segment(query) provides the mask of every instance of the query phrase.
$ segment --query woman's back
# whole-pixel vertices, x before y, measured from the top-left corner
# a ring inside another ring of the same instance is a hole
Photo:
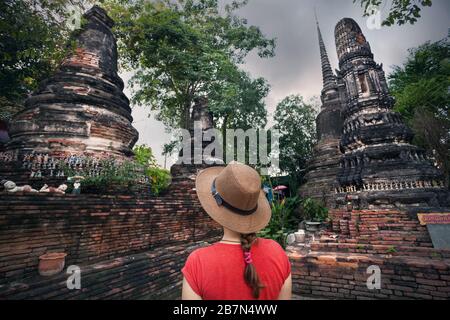
[[[218,243],[208,247],[196,250],[189,257],[182,271],[187,281],[193,290],[204,300],[254,300],[251,288],[246,284],[243,276],[245,267],[244,253],[241,245]],[[260,280],[264,287],[260,293],[260,300],[277,300],[284,283],[289,276],[291,271],[289,261],[284,251],[279,244],[274,241],[260,238],[255,241],[251,247],[251,253],[252,259]]]

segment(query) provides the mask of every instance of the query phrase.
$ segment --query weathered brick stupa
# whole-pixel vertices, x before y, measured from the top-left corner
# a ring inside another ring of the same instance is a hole
[[[117,156],[130,156],[134,145],[138,138],[138,133],[132,125],[132,117],[128,99],[122,92],[124,85],[117,73],[117,49],[116,40],[111,30],[114,22],[101,7],[95,6],[83,16],[87,21],[76,38],[76,49],[68,56],[54,75],[40,84],[39,88],[26,102],[24,110],[16,115],[12,122],[10,132],[11,140],[6,148],[13,151],[18,150],[24,154],[32,152],[46,154],[50,156],[65,156],[72,154],[96,156],[103,152]]]
[[[332,190],[337,187],[337,182],[336,178],[340,168],[341,154],[339,146],[343,123],[341,114],[343,105],[342,101],[345,101],[345,86],[341,78],[336,77],[332,70],[327,53],[318,22],[317,26],[323,78],[323,89],[321,95],[322,107],[316,121],[318,143],[315,147],[313,157],[308,166],[305,178],[307,182],[300,188],[300,195],[305,198],[310,197],[327,205],[331,200]]]
[[[4,150],[6,143],[9,142],[10,138],[9,133],[10,123],[14,115],[21,110],[21,106],[10,103],[4,102],[2,100],[0,110],[0,152]]]
[[[406,127],[399,115],[393,111],[394,100],[390,95],[382,66],[375,62],[370,46],[357,23],[353,19],[345,18],[338,23],[335,30],[336,43],[340,69],[339,76],[343,78],[348,93],[344,113],[345,120],[340,145],[343,152],[342,167],[338,175],[340,186],[336,191],[342,194],[353,194],[360,202],[359,206],[395,206],[412,205],[422,207],[432,207],[445,206],[448,197],[441,174],[427,157],[425,151],[411,144],[413,137],[412,131]]]
[[[307,232],[305,239],[286,248],[292,264],[293,292],[297,294],[330,299],[448,299],[450,295],[450,256],[445,223],[448,214],[444,214],[448,194],[443,185],[440,173],[427,158],[424,151],[410,144],[414,134],[402,123],[399,115],[392,111],[394,100],[389,94],[382,66],[375,63],[370,46],[355,21],[351,19],[343,19],[336,25],[336,40],[340,71],[336,75],[339,93],[339,80],[342,79],[346,93],[340,96],[344,123],[340,144],[342,168],[338,168],[336,177],[339,185],[335,191],[335,201],[327,202],[331,227],[315,232]],[[322,54],[325,87],[335,88],[332,75]],[[322,183],[320,172],[309,171],[311,188],[320,188]],[[378,286],[371,286],[375,269],[379,269],[381,277]],[[322,122],[318,117],[318,129],[327,126],[329,130],[336,127]],[[327,91],[337,95],[336,89]],[[323,149],[319,141],[318,150]]]
[[[221,237],[222,229],[205,213],[197,199],[195,190],[179,188],[177,192],[157,196],[150,193],[147,186],[139,182],[114,187],[115,179],[99,183],[98,193],[87,192],[86,181],[81,181],[81,193],[55,192],[56,186],[68,182],[58,164],[63,161],[73,170],[82,169],[85,177],[98,177],[102,168],[97,157],[116,155],[115,166],[125,162],[138,135],[132,126],[128,101],[122,92],[123,84],[117,74],[117,56],[115,42],[110,30],[112,22],[101,8],[95,7],[84,16],[88,21],[78,38],[78,48],[75,54],[71,55],[56,74],[44,84],[27,103],[27,109],[16,116],[10,151],[0,153],[0,180],[12,180],[22,189],[0,188],[0,300],[34,299],[107,299],[114,300],[137,299],[179,299],[181,295],[182,277],[181,269],[190,253],[196,249],[217,241]],[[27,184],[40,191],[44,183],[53,188],[42,192],[31,192]],[[68,277],[72,274],[74,282],[69,285]],[[16,149],[25,155],[19,158]],[[95,159],[86,159],[89,152]]]
[[[214,124],[213,115],[208,110],[208,103],[207,99],[203,97],[199,97],[195,101],[191,114],[189,127],[190,139],[188,143],[190,146],[190,150],[181,149],[179,155],[179,160],[183,159],[190,160],[185,163],[180,163],[174,164],[171,168],[172,182],[171,191],[180,191],[185,192],[194,188],[196,175],[199,171],[211,166],[224,164],[221,159],[209,158],[204,154],[205,148],[215,141],[206,137],[207,130],[214,129]],[[196,163],[196,154],[201,156],[201,163]],[[200,135],[195,136],[195,130],[201,130]],[[213,151],[212,157],[217,156]],[[199,141],[196,139],[202,139]]]

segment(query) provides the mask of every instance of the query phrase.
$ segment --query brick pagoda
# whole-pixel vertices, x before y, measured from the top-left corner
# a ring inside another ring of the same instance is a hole
[[[400,115],[393,111],[394,98],[390,95],[382,65],[376,63],[370,46],[357,23],[353,19],[345,18],[338,23],[335,30],[336,47],[339,60],[339,68],[336,75],[332,72],[321,33],[318,27],[324,86],[322,93],[323,108],[317,119],[317,124],[319,140],[314,157],[308,168],[307,183],[301,190],[302,196],[310,196],[318,199],[323,198],[329,207],[345,205],[348,198],[353,199],[355,205],[361,208],[381,207],[386,208],[404,207],[421,208],[436,208],[449,205],[450,198],[442,174],[427,156],[425,150],[411,144],[413,133],[403,122]],[[329,198],[335,193],[334,200]]]
[[[295,294],[334,299],[450,299],[450,250],[441,245],[434,247],[436,238],[430,237],[429,226],[420,224],[417,213],[422,213],[429,218],[434,210],[436,216],[447,217],[445,206],[448,202],[448,191],[443,184],[440,173],[427,157],[424,151],[411,144],[412,132],[405,125],[398,114],[392,111],[394,100],[389,94],[382,66],[374,61],[370,46],[354,19],[345,18],[337,24],[335,34],[340,68],[335,79],[325,57],[319,30],[324,78],[324,89],[329,88],[338,101],[339,79],[343,82],[345,91],[342,111],[344,122],[339,144],[342,152],[340,168],[333,167],[338,185],[335,191],[335,201],[327,201],[331,227],[315,233],[305,243],[295,244],[287,249],[292,264],[293,288]],[[326,179],[310,179],[307,184],[308,188],[322,188]],[[380,271],[380,287],[371,286],[374,282],[368,277]],[[310,170],[309,177],[321,177],[321,173]],[[317,127],[322,127],[320,114]],[[317,150],[324,149],[320,141]],[[317,155],[315,161],[320,161]]]
[[[308,166],[305,178],[307,182],[300,188],[300,195],[305,198],[310,197],[327,205],[332,205],[333,197],[333,190],[338,186],[337,177],[340,167],[341,159],[342,155],[339,148],[340,138],[343,125],[342,111],[343,112],[346,91],[342,78],[338,77],[333,73],[321,32],[318,21],[317,25],[323,80],[323,89],[321,94],[322,108],[316,120],[317,136],[318,142],[314,149],[313,157]]]
[[[117,48],[116,41],[111,29],[114,23],[102,8],[95,6],[83,16],[87,21],[76,38],[76,48],[65,60],[53,76],[41,83],[37,91],[25,102],[25,109],[16,115],[11,124],[10,132],[11,140],[6,147],[11,151],[18,151],[22,154],[33,152],[55,156],[63,156],[69,154],[97,155],[103,152],[118,156],[131,156],[132,148],[138,138],[138,132],[133,128],[131,112],[128,99],[122,92],[124,85],[117,73]]]
[[[153,197],[147,192],[120,190],[120,194],[98,194],[10,193],[0,190],[0,299],[173,299],[181,297],[182,268],[189,254],[194,250],[218,239],[222,230],[203,210],[192,187],[184,190],[181,178],[178,192],[171,192],[164,196]],[[43,83],[38,91],[28,100],[26,109],[17,115],[14,121],[10,151],[0,154],[0,175],[19,184],[34,182],[29,173],[57,172],[53,158],[62,157],[75,166],[84,165],[82,155],[128,157],[137,138],[137,132],[132,126],[128,100],[122,92],[123,84],[117,73],[117,59],[116,44],[110,29],[113,23],[104,10],[96,6],[84,15],[88,22],[78,37],[78,48],[66,61],[55,75]],[[40,257],[48,253],[66,253],[64,271],[52,276],[43,276],[38,273]],[[81,289],[67,288],[67,266],[76,265],[81,269]],[[37,186],[50,182],[39,177]],[[25,159],[17,158],[24,153]]]

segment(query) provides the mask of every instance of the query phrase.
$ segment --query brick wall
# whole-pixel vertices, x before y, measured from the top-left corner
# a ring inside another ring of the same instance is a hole
[[[68,65],[78,66],[82,67],[86,66],[90,67],[99,68],[99,59],[98,55],[92,52],[88,52],[86,49],[82,48],[76,48],[72,56],[71,56],[65,60],[62,64],[63,66]]]
[[[430,237],[425,226],[421,226],[416,217],[400,211],[392,210],[362,210],[358,211],[330,210],[332,222],[330,234],[334,234],[338,238],[326,236],[312,243],[309,248],[294,246],[287,249],[292,263],[293,289],[296,294],[334,299],[450,299],[450,250],[441,250],[433,249]],[[381,268],[381,289],[369,290],[366,281],[371,274],[367,274],[367,268],[374,265]]]
[[[390,256],[321,252],[312,252],[308,254],[304,254],[297,252],[290,252],[289,255],[292,263],[293,277],[293,290],[295,294],[334,299],[450,299],[450,259],[431,259],[422,257]],[[369,290],[366,283],[369,276],[367,268],[373,265],[379,266],[381,271],[381,289]]]
[[[207,244],[203,242],[195,242],[188,245],[164,246],[151,251],[125,256],[88,265],[81,263],[81,290],[68,290],[66,282],[69,276],[63,272],[51,277],[34,277],[26,281],[21,281],[0,287],[0,299],[113,299],[179,299],[181,295],[181,287],[182,275],[180,271],[189,253],[198,248]]]
[[[57,252],[62,251],[67,253],[66,265],[74,264],[88,267],[113,259],[124,259],[128,256],[155,254],[157,256],[171,255],[162,248],[177,248],[168,263],[178,272],[187,255],[187,248],[200,241],[214,241],[221,232],[219,226],[206,215],[194,197],[194,191],[190,190],[183,195],[172,195],[156,198],[144,198],[129,196],[119,196],[20,194],[0,194],[0,284],[3,292],[8,292],[12,283],[17,282],[26,287],[28,283],[43,282],[42,286],[46,287],[48,283],[56,285],[53,280],[40,277],[37,270],[39,256],[47,252]],[[149,261],[146,266],[141,266],[135,277],[139,277],[139,272],[147,274],[165,274],[166,263],[159,266]],[[175,279],[171,284],[176,285]],[[93,298],[98,298],[94,293]],[[22,295],[33,295],[28,293]]]
[[[349,212],[341,210],[331,210],[329,214],[332,221],[332,230],[338,233],[342,239],[347,239],[343,242],[356,243],[369,243],[375,245],[400,245],[409,246],[432,247],[432,243],[426,227],[421,225],[416,217],[412,218],[405,212],[393,210],[362,210]]]

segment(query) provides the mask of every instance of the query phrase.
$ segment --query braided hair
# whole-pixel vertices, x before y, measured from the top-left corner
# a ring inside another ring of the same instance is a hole
[[[260,290],[265,287],[260,281],[259,277],[251,259],[247,260],[248,255],[249,257],[251,247],[253,243],[258,239],[255,233],[251,234],[241,234],[241,245],[243,249],[246,260],[246,265],[244,273],[244,279],[248,286],[252,289],[252,293],[254,298],[258,299],[260,295]]]

